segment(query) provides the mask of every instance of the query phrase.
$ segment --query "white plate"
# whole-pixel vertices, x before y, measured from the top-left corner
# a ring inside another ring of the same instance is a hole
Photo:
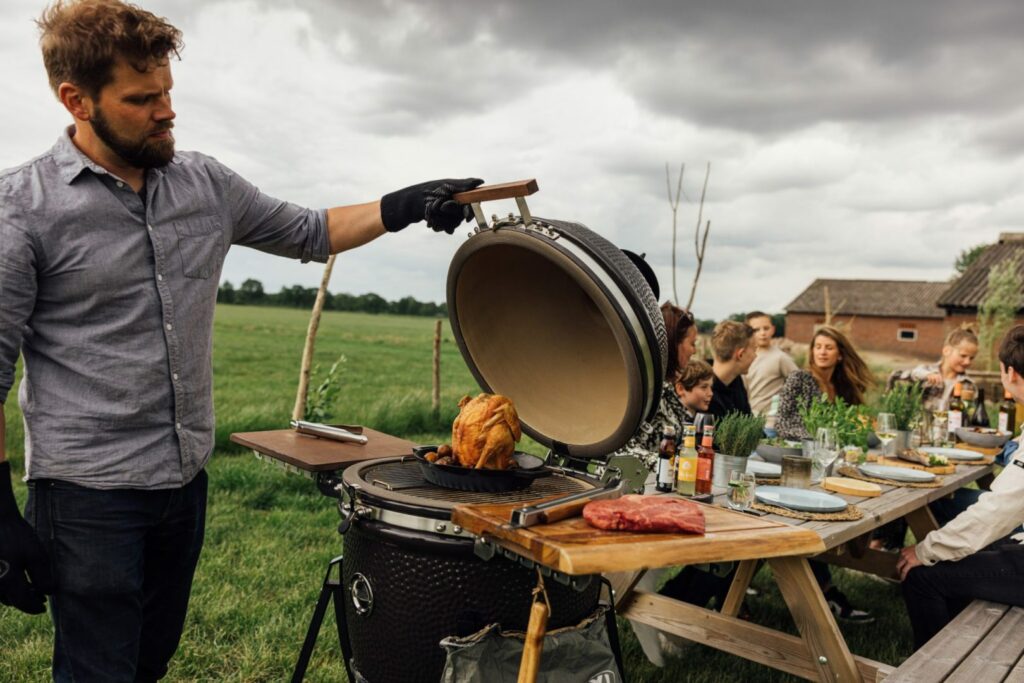
[[[795,510],[811,512],[836,512],[846,510],[847,502],[837,496],[817,491],[795,488],[775,486],[765,486],[756,488],[755,495],[756,499],[764,503],[784,507]]]
[[[974,451],[963,449],[939,447],[923,447],[918,449],[926,454],[939,455],[945,456],[951,459],[966,461],[975,461],[983,459],[985,456],[982,454]]]
[[[757,460],[748,460],[746,471],[752,473],[756,476],[766,478],[777,478],[781,476],[781,466],[777,464],[765,462]]]
[[[926,471],[915,469],[902,467],[870,464],[859,465],[859,469],[862,474],[872,477],[910,483],[920,483],[933,481],[935,478],[935,474]]]

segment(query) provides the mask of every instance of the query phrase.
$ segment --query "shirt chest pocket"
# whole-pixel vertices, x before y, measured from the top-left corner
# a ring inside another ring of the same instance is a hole
[[[224,255],[224,240],[219,221],[211,217],[201,217],[183,221],[177,221],[172,224],[177,235],[177,248],[185,277],[197,279],[208,279],[218,271]]]

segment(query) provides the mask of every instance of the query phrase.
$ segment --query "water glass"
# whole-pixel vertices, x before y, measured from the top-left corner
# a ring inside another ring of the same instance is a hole
[[[730,474],[728,485],[729,489],[727,503],[729,507],[736,510],[745,511],[749,508],[754,499],[756,486],[754,474],[739,470],[733,470]]]

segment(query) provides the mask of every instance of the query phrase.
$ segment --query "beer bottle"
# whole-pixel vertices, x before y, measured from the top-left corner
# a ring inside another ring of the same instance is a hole
[[[989,428],[990,422],[985,403],[985,395],[984,388],[978,388],[977,393],[976,406],[970,421],[971,426]]]
[[[962,382],[956,382],[954,386],[953,393],[949,403],[947,414],[948,424],[948,430],[951,440],[955,441],[955,434],[956,430],[964,426],[963,419],[964,403],[962,399]]]
[[[698,453],[696,487],[696,494],[711,494],[712,479],[714,456],[713,443],[715,426],[710,423],[705,423],[701,443]]]
[[[1015,430],[1016,406],[1014,401],[1009,391],[1004,391],[1004,398],[999,407],[998,424],[998,430],[1001,432],[1007,432],[1012,434]]]
[[[675,428],[670,425],[666,425],[663,430],[662,438],[659,447],[656,480],[656,490],[663,492],[672,492],[675,481],[675,461],[676,445]]]
[[[691,496],[696,493],[697,461],[698,457],[695,445],[695,426],[685,424],[683,448],[677,455],[677,469],[676,492],[682,495]]]

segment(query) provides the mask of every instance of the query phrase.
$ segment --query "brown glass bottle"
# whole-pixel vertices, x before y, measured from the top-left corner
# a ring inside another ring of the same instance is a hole
[[[983,388],[978,388],[977,393],[976,406],[970,420],[970,425],[976,427],[990,428],[990,422],[985,403],[985,393]]]
[[[948,421],[948,431],[955,440],[955,431],[964,426],[963,417],[964,409],[965,405],[962,399],[962,383],[958,382],[954,386],[952,397],[950,398],[947,417]]]
[[[696,494],[711,494],[713,470],[714,456],[713,444],[714,436],[714,424],[705,424],[698,453],[696,488]]]
[[[1004,397],[999,407],[998,424],[998,431],[1003,432],[1014,433],[1016,426],[1016,405],[1009,391],[1004,391]]]

